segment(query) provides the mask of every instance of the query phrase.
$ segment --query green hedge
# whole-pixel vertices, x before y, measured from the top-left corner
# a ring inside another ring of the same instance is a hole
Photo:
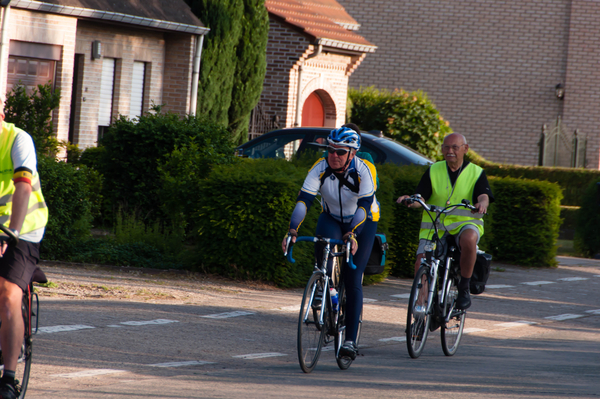
[[[600,184],[600,178],[587,187],[582,199],[582,204],[578,215],[577,224],[575,235],[574,244],[576,251],[590,257],[600,258],[600,189],[598,185]]]
[[[271,281],[281,287],[303,286],[312,270],[313,260],[312,249],[307,244],[294,247],[295,264],[288,263],[283,256],[280,245],[289,224],[289,218],[295,206],[297,194],[305,176],[294,165],[284,160],[263,159],[265,160],[246,160],[240,164],[217,166],[201,185],[199,195],[202,201],[195,223],[199,228],[199,260],[204,271],[236,278]],[[310,214],[302,225],[302,233],[314,230],[318,207],[313,205]]]
[[[547,267],[556,265],[556,242],[561,222],[560,217],[560,202],[562,198],[562,190],[557,184],[544,181],[508,178],[495,178],[491,177],[490,183],[495,199],[486,218],[485,233],[480,243],[481,247],[487,252],[492,254],[495,260],[515,263],[522,266],[538,266]]]
[[[49,210],[49,219],[41,246],[41,255],[43,259],[65,259],[69,257],[78,243],[89,236],[95,204],[99,203],[99,190],[102,184],[101,178],[98,173],[84,166],[78,167],[46,157],[40,156],[38,160],[38,170],[42,187],[42,191]]]
[[[582,198],[588,186],[592,183],[600,178],[600,171],[588,169],[552,167],[526,166],[497,164],[487,161],[470,150],[466,157],[483,168],[488,176],[509,177],[521,179],[544,180],[559,184],[563,191],[563,196],[562,205],[573,206],[580,206]]]
[[[198,229],[198,246],[197,262],[204,271],[237,278],[271,281],[282,287],[303,286],[312,270],[314,260],[312,244],[300,243],[294,249],[295,264],[288,263],[281,254],[280,243],[288,227],[289,219],[308,167],[306,162],[291,163],[281,160],[264,159],[260,160],[245,160],[239,164],[217,166],[206,180],[201,182],[198,197],[202,198],[194,222]],[[515,263],[520,265],[546,267],[555,265],[556,241],[560,224],[560,201],[562,196],[560,187],[554,183],[517,179],[491,177],[490,181],[496,200],[486,217],[486,228],[480,247],[493,255],[495,260]],[[402,194],[412,194],[425,169],[421,166],[403,167],[387,164],[377,166],[381,181],[377,196],[381,206],[381,220],[377,230],[386,233],[390,245],[385,274],[365,278],[365,284],[381,281],[387,274],[403,277],[413,277],[421,212],[395,203],[395,199]],[[320,208],[316,202],[300,229],[300,235],[313,235]]]

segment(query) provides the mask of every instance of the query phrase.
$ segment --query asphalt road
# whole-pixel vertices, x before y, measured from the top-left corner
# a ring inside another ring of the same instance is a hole
[[[73,267],[46,266],[45,270],[56,287],[40,288],[40,331],[34,338],[34,362],[27,398],[271,398],[322,397],[397,398],[586,398],[600,397],[600,261],[560,258],[561,267],[551,269],[524,268],[493,263],[493,270],[485,293],[473,298],[473,304],[467,315],[466,334],[456,355],[448,358],[442,352],[438,330],[429,336],[424,352],[419,359],[410,359],[404,338],[407,298],[411,280],[390,278],[381,284],[365,287],[364,321],[359,356],[348,371],[339,371],[332,352],[325,350],[312,374],[304,374],[298,365],[296,350],[297,315],[302,291],[205,280],[197,276],[156,276],[129,270],[84,269]]]

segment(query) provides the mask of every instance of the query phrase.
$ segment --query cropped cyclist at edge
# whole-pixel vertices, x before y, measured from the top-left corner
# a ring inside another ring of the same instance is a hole
[[[426,203],[442,207],[452,204],[461,203],[463,199],[468,199],[475,207],[477,211],[469,211],[463,208],[457,208],[442,220],[444,233],[442,239],[444,243],[447,235],[453,236],[460,250],[460,264],[461,278],[458,288],[459,293],[457,298],[456,307],[460,309],[468,309],[471,305],[469,286],[477,255],[477,245],[484,232],[483,216],[487,211],[489,206],[494,200],[485,172],[482,168],[465,160],[464,157],[469,148],[465,137],[457,132],[445,137],[442,147],[442,153],[445,160],[434,164],[424,173],[416,189],[415,194],[420,194]],[[424,256],[424,248],[432,234],[430,229],[431,221],[424,210],[419,234],[420,239],[415,266],[416,273]],[[422,207],[418,202],[407,203],[408,207],[415,208]],[[410,196],[404,195],[396,200],[400,204]]]
[[[347,124],[339,128],[332,130],[327,139],[328,156],[318,160],[309,171],[298,197],[296,206],[292,214],[288,235],[292,237],[292,244],[296,240],[298,230],[306,215],[316,195],[321,192],[322,212],[319,217],[315,235],[327,238],[342,240],[351,243],[351,250],[356,269],[346,268],[344,272],[344,282],[346,289],[346,339],[340,350],[340,356],[355,359],[358,352],[356,342],[359,320],[363,304],[362,277],[371,252],[379,218],[379,205],[376,199],[377,179],[375,165],[356,156],[361,144],[361,136],[358,127],[353,124]],[[315,245],[315,257],[321,259],[323,247]],[[281,247],[285,251],[285,237]]]
[[[24,336],[24,327],[21,309],[23,291],[27,289],[39,259],[39,244],[43,236],[48,218],[48,211],[42,194],[37,168],[36,154],[33,141],[29,134],[9,123],[4,122],[4,102],[0,98],[0,121],[2,121],[2,131],[0,135],[0,196],[2,200],[0,206],[0,223],[6,225],[20,239],[16,247],[13,242],[7,246],[6,242],[2,242],[0,248],[0,341],[4,366],[4,370],[0,383],[0,399],[12,399],[17,397],[15,385],[15,372]]]

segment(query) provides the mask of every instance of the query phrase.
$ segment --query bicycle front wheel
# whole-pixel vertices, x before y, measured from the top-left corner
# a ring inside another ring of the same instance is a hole
[[[300,310],[298,325],[297,343],[298,357],[301,369],[306,373],[310,373],[316,365],[320,355],[326,332],[326,326],[321,324],[321,304],[326,298],[324,287],[324,276],[319,273],[314,273],[311,277],[305,289]],[[323,323],[325,323],[326,313],[323,318]],[[325,305],[325,314],[327,308]]]
[[[426,310],[431,307],[427,304],[428,292],[430,282],[429,277],[429,268],[421,266],[418,270],[413,283],[409,299],[406,328],[406,339],[408,351],[411,358],[418,358],[422,352],[428,335],[431,315]]]
[[[29,380],[32,358],[32,342],[31,338],[30,297],[29,293],[24,293],[22,301],[22,310],[24,325],[24,337],[15,372],[16,389],[19,399],[24,399]],[[1,350],[0,353],[0,370],[4,371],[4,361]]]
[[[455,354],[458,348],[463,332],[466,313],[464,310],[459,310],[455,309],[455,304],[458,293],[457,281],[453,278],[450,278],[446,286],[446,293],[442,307],[444,320],[441,330],[441,340],[443,352],[447,356],[451,356]]]
[[[339,357],[339,351],[346,338],[346,297],[345,286],[342,281],[339,287],[338,299],[339,303],[338,318],[337,318],[335,342],[335,347],[336,361],[340,369],[345,370],[349,368],[353,361],[353,360],[347,357]],[[362,327],[362,317],[363,313],[361,309],[356,340],[355,342],[358,348],[360,339],[360,335]]]

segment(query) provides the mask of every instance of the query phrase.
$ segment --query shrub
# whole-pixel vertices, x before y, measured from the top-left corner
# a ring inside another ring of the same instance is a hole
[[[169,154],[165,156],[162,162],[157,166],[161,184],[158,192],[163,212],[173,225],[177,225],[189,231],[197,231],[193,221],[195,216],[199,211],[202,201],[198,196],[201,182],[208,176],[213,165],[234,163],[240,160],[231,154],[215,154],[210,146],[201,146],[193,142],[180,148],[176,148]]]
[[[420,91],[410,93],[403,90],[396,90],[392,92],[385,90],[378,90],[373,87],[349,90],[349,96],[351,104],[350,121],[357,124],[362,130],[380,130],[386,135],[418,151],[431,159],[441,159],[441,146],[444,137],[452,132],[448,121],[445,121],[426,94]]]
[[[590,257],[600,258],[600,179],[588,186],[582,199],[582,203],[577,220],[577,226],[575,234],[574,244],[576,251]]]
[[[562,191],[558,185],[550,182],[508,178],[490,178],[490,184],[496,201],[490,206],[489,214],[486,218],[485,233],[480,243],[480,247],[493,255],[495,260],[511,262],[524,266],[556,266],[556,242],[560,225],[560,202],[562,198]]]
[[[289,218],[295,206],[295,201],[305,176],[305,171],[299,171],[290,163],[284,160],[262,159],[264,160],[244,160],[243,164],[235,165],[217,166],[201,185],[200,196],[203,200],[195,221],[198,227],[199,241],[199,258],[205,271],[237,278],[271,281],[279,286],[288,287],[304,285],[311,272],[314,261],[312,246],[304,244],[296,245],[293,254],[297,261],[294,265],[286,261],[281,251],[281,242],[289,225]],[[303,224],[300,233],[313,232],[320,207],[313,206]]]
[[[159,196],[161,185],[159,166],[176,148],[182,148],[194,144],[196,149],[206,158],[202,165],[233,159],[233,148],[229,140],[229,134],[224,128],[196,117],[188,116],[182,119],[175,113],[160,113],[160,107],[154,107],[155,113],[148,113],[139,117],[137,123],[122,116],[111,125],[101,142],[105,149],[97,161],[99,170],[110,184],[106,184],[103,191],[104,198],[113,214],[120,208],[126,214],[135,213],[144,220],[148,218],[156,220],[165,218]]]
[[[54,156],[58,150],[59,143],[54,134],[51,115],[51,111],[59,105],[60,97],[60,92],[57,88],[53,93],[51,83],[44,85],[39,85],[28,96],[25,85],[20,84],[16,85],[7,95],[5,103],[5,120],[15,125],[30,134],[34,141],[37,153],[48,156]]]
[[[94,202],[98,200],[94,196],[94,192],[100,180],[98,173],[84,166],[78,167],[46,157],[39,157],[38,162],[38,170],[42,186],[42,191],[49,210],[49,219],[41,246],[41,254],[44,259],[66,259],[74,250],[74,246],[80,241],[88,237],[93,217]]]

